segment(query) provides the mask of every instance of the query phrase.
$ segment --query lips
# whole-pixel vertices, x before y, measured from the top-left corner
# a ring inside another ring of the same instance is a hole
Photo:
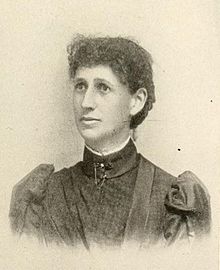
[[[92,121],[90,122],[95,121],[102,121],[100,119],[93,117],[86,116],[82,116],[80,119],[80,121],[87,122],[89,122]]]

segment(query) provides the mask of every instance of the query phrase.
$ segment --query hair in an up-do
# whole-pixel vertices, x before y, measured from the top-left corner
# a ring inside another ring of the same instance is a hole
[[[123,84],[128,85],[129,91],[133,94],[140,88],[146,88],[148,95],[148,97],[142,110],[131,118],[130,127],[131,129],[135,129],[138,125],[142,123],[152,108],[155,101],[155,97],[152,66],[152,58],[149,52],[130,39],[119,37],[89,37],[78,35],[72,40],[72,43],[67,47],[69,66],[69,72],[70,78],[74,78],[76,72],[79,67],[89,67],[99,65],[108,65]]]

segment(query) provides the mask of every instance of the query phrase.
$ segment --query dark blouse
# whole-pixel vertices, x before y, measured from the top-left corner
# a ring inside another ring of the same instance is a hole
[[[86,148],[85,147],[83,162],[80,164],[82,169],[81,177],[78,179],[77,183],[79,191],[79,195],[78,207],[86,238],[89,242],[94,241],[107,244],[121,244],[123,240],[124,232],[131,204],[131,199],[133,195],[139,161],[139,157],[134,145],[131,140],[128,145],[119,152],[103,157],[95,155]]]
[[[119,152],[102,157],[94,154],[85,147],[83,160],[74,166],[54,173],[54,165],[40,165],[36,168],[16,185],[13,190],[10,211],[10,218],[12,230],[17,233],[22,234],[35,235],[40,240],[47,243],[55,242],[73,246],[83,244],[88,250],[92,243],[108,245],[120,245],[128,241],[138,242],[142,246],[148,246],[162,241],[169,245],[178,240],[184,239],[199,238],[210,231],[210,211],[209,196],[207,190],[194,174],[190,172],[185,172],[177,178],[165,172],[137,153],[134,143],[131,139],[128,144]]]

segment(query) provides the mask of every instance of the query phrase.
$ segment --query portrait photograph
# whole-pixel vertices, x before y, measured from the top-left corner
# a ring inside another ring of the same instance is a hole
[[[143,0],[135,2],[130,0],[120,1],[36,1],[3,1],[1,5],[1,42],[0,56],[2,65],[0,74],[1,88],[1,132],[0,169],[1,179],[0,246],[1,252],[0,269],[151,269],[218,269],[219,232],[220,152],[219,104],[220,66],[220,22],[218,1],[159,1]]]

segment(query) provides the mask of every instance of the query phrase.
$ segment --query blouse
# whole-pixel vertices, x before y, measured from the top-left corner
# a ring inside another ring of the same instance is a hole
[[[82,161],[71,167],[55,172],[53,165],[41,164],[20,181],[13,189],[10,210],[10,219],[12,231],[21,235],[26,234],[35,236],[41,241],[47,243],[53,242],[73,246],[82,244],[88,249],[94,244],[120,246],[129,241],[135,242],[142,246],[147,247],[162,242],[169,245],[182,239],[200,238],[210,232],[211,216],[209,195],[207,190],[197,177],[191,172],[187,171],[176,178],[156,166],[139,154],[131,139],[121,151],[104,156],[99,156],[85,147]]]

